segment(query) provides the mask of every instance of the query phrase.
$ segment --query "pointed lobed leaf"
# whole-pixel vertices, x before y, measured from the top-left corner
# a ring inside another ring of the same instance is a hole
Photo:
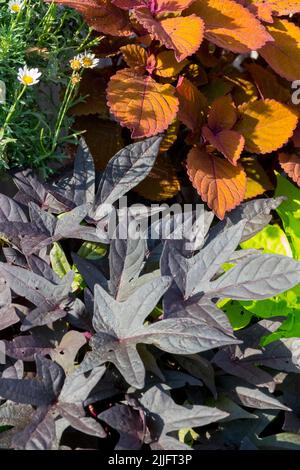
[[[138,277],[143,266],[143,262],[146,254],[146,243],[145,239],[141,238],[134,239],[130,238],[124,240],[116,238],[112,242],[110,246],[109,260],[110,270],[110,275],[109,288],[113,297],[117,299],[124,298],[132,281]]]
[[[289,411],[289,408],[282,403],[277,399],[270,394],[263,392],[259,389],[253,386],[248,385],[240,379],[235,378],[231,377],[226,377],[224,381],[226,392],[231,397],[236,401],[244,406],[260,410],[282,410]]]
[[[66,419],[71,426],[75,429],[89,435],[98,437],[102,438],[106,437],[106,433],[100,424],[93,418],[85,416],[85,412],[81,404],[69,403],[61,403],[57,406],[61,416]]]
[[[288,257],[278,255],[262,254],[251,258],[240,263],[226,273],[217,280],[211,283],[210,289],[216,297],[228,298],[242,300],[263,299],[271,297],[291,288],[298,284],[300,279],[300,263]]]
[[[17,403],[28,404],[32,405],[37,406],[49,405],[52,401],[54,397],[51,391],[46,389],[44,384],[34,379],[30,379],[26,380],[22,379],[18,379],[0,378],[0,396],[3,398],[14,401]]]
[[[161,137],[154,137],[130,145],[119,151],[109,162],[102,176],[97,192],[95,204],[96,208],[96,219],[98,214],[96,207],[100,205],[99,212],[101,208],[101,204],[112,204],[143,180],[150,172],[158,155]]]
[[[147,326],[143,322],[156,305],[159,299],[169,286],[170,280],[166,277],[155,279],[134,292],[125,302],[117,302],[111,297],[99,286],[95,286],[95,311],[93,319],[94,328],[97,332],[90,341],[93,350],[86,355],[77,372],[82,373],[106,362],[111,362],[117,367],[128,383],[137,388],[144,387],[145,371],[143,363],[136,349],[137,344],[152,344],[168,352],[178,354],[190,354],[213,348],[221,345],[234,344],[236,340],[227,334],[213,329],[194,319],[183,318],[163,320]]]
[[[241,241],[245,241],[251,238],[262,230],[265,226],[269,224],[272,218],[271,211],[276,209],[281,205],[284,200],[283,196],[271,199],[258,199],[244,203],[230,213],[228,215],[224,222],[220,223],[214,228],[213,227],[208,237],[208,241],[215,236],[215,231],[223,230],[225,226],[238,223],[242,219],[246,219],[247,221]]]
[[[98,415],[98,418],[104,421],[119,432],[120,438],[115,450],[139,450],[141,447],[144,440],[145,428],[143,420],[141,416],[137,411],[130,407],[122,404],[116,404],[116,405],[103,412]]]
[[[81,138],[75,159],[73,176],[74,194],[74,202],[76,206],[80,206],[93,203],[95,195],[95,170],[93,158],[89,149],[84,139]]]
[[[23,210],[22,209],[14,200],[3,194],[0,194],[0,219],[1,223],[10,221],[11,222],[22,222],[26,223],[28,220]]]
[[[13,325],[19,322],[20,320],[18,316],[14,307],[12,306],[5,306],[1,308],[0,309],[0,331],[5,329],[12,325]]]
[[[241,222],[226,230],[217,236],[196,255],[191,258],[185,258],[178,252],[171,250],[169,256],[169,266],[177,284],[180,277],[180,270],[184,269],[184,281],[182,286],[178,285],[181,289],[186,299],[205,290],[207,284],[218,271],[222,264],[228,260],[239,244],[241,239],[246,222],[242,220]]]
[[[55,444],[55,439],[56,435],[55,430],[55,422],[48,407],[40,407],[35,413],[29,425],[21,432],[15,434],[12,440],[12,445],[14,449],[25,450],[51,450]]]
[[[152,414],[157,416],[159,421],[162,420],[160,432],[159,434],[165,434],[172,431],[184,428],[191,428],[200,426],[204,426],[210,423],[221,420],[227,417],[228,413],[221,411],[216,408],[197,405],[189,408],[182,406],[176,404],[169,395],[158,386],[155,386],[147,391],[140,400],[141,404]]]

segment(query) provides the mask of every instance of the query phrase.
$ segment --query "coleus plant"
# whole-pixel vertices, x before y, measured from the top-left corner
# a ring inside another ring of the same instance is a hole
[[[74,108],[74,115],[79,116],[78,127],[87,131],[87,138],[99,164],[103,169],[113,147],[119,146],[124,136],[114,121],[130,130],[132,140],[148,137],[164,132],[166,137],[161,144],[161,155],[147,181],[136,190],[147,198],[158,200],[170,198],[178,193],[181,181],[177,150],[175,159],[170,148],[179,141],[180,161],[185,163],[188,178],[201,197],[220,219],[246,199],[250,199],[273,189],[273,169],[275,165],[282,169],[299,185],[299,149],[298,106],[292,99],[292,82],[299,79],[299,50],[297,46],[300,36],[299,20],[300,4],[299,0],[150,0],[54,0],[59,4],[76,9],[97,32],[103,34],[102,41],[95,51],[100,56],[100,67],[83,79],[81,94],[88,99]],[[105,152],[99,153],[99,144],[104,139]]]
[[[222,221],[211,227],[213,216],[203,208],[203,228],[185,233],[185,237],[153,240],[144,238],[145,230],[140,231],[140,237],[120,238],[116,229],[111,238],[105,230],[110,213],[103,210],[104,200],[114,202],[148,174],[157,156],[161,139],[156,137],[130,145],[112,159],[97,185],[95,181],[93,161],[83,140],[76,156],[73,175],[65,175],[54,185],[41,183],[34,175],[19,173],[14,177],[18,190],[13,199],[2,196],[1,213],[2,260],[0,266],[0,319],[2,364],[0,368],[0,444],[2,448],[29,449],[115,448],[137,450],[147,446],[153,449],[250,448],[299,448],[299,437],[295,430],[300,411],[296,397],[295,378],[300,371],[299,356],[300,338],[279,339],[261,348],[260,339],[278,328],[283,318],[261,321],[235,333],[226,315],[218,306],[218,300],[226,298],[245,300],[265,299],[296,286],[300,278],[300,263],[290,257],[262,253],[254,248],[242,250],[238,246],[260,232],[271,220],[271,211],[281,205],[283,198],[255,200],[241,205]],[[36,249],[27,249],[29,245],[16,236],[20,229],[30,236],[36,233]],[[148,212],[139,215],[133,211],[130,220],[138,227],[143,224]],[[83,206],[82,225],[73,213]],[[284,427],[279,426],[278,413],[285,414]],[[65,220],[64,230],[54,231]]]

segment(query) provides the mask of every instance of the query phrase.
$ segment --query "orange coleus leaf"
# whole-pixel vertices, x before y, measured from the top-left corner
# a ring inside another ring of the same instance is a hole
[[[239,0],[239,2],[245,4],[249,5],[250,9],[257,14],[258,17],[265,21],[272,21],[272,15],[281,16],[292,14],[300,12],[300,0]]]
[[[139,8],[144,7],[148,8],[151,13],[154,14],[170,12],[180,12],[184,10],[193,3],[194,0],[112,0],[112,4],[113,3],[120,8],[127,10],[131,10]]]
[[[189,64],[188,60],[183,60],[182,62],[178,62],[176,59],[173,51],[164,51],[159,53],[156,57],[156,66],[154,71],[155,75],[160,76],[165,78],[169,78],[174,77],[180,73],[184,67],[185,67]]]
[[[263,194],[267,191],[274,189],[274,188],[267,174],[255,157],[251,156],[252,157],[243,157],[241,161],[243,167],[246,173],[247,177],[247,185],[246,190],[245,199],[251,199],[255,197],[259,196]]]
[[[290,99],[291,93],[289,89],[280,84],[275,74],[271,71],[257,64],[253,63],[246,66],[247,69],[250,73],[254,81],[262,99],[270,99],[275,98],[277,101],[286,102]]]
[[[110,0],[52,0],[56,3],[74,8],[76,10],[83,16],[87,23],[97,31],[106,34],[114,36],[128,36],[133,34],[133,32],[129,19],[128,13],[121,10],[112,4]]]
[[[148,54],[145,48],[135,44],[129,44],[125,46],[122,46],[120,49],[121,53],[122,51],[123,57],[128,66],[132,68],[137,67],[142,67],[146,68],[148,59]]]
[[[247,103],[239,108],[240,112],[240,119],[234,129],[240,133],[245,137],[246,142],[245,149],[251,152],[265,154],[276,150],[282,147],[292,136],[297,125],[298,119],[297,113],[285,105],[273,100],[258,100],[253,102]]]
[[[240,165],[233,166],[227,161],[206,152],[206,151],[196,147],[189,152],[187,159],[187,170],[189,178],[204,202],[207,202],[208,205],[219,218],[223,219],[226,212],[230,211],[240,204],[243,200],[246,189],[246,174]]]
[[[236,1],[244,6],[248,6],[247,7],[251,13],[252,13],[258,18],[263,21],[268,22],[273,22],[273,15],[272,17],[273,12],[271,7],[264,1],[266,0],[262,0],[262,2],[254,0],[236,0]]]
[[[108,105],[112,113],[122,126],[128,127],[132,132],[132,137],[137,138],[148,137],[164,131],[174,119],[178,110],[178,98],[174,96],[175,88],[168,84],[159,84],[149,76],[136,75],[133,69],[122,69],[112,76],[108,85],[107,92]]]
[[[204,31],[204,24],[202,20],[195,15],[184,17],[176,17],[159,20],[154,17],[149,9],[144,8],[140,8],[133,11],[137,20],[149,33],[152,38],[159,41],[168,49],[174,50],[176,59],[180,62],[197,51],[203,39]]]
[[[208,126],[213,130],[227,129],[231,129],[235,124],[237,120],[238,114],[236,108],[233,103],[230,95],[226,95],[215,100],[212,104],[208,117]]]
[[[196,132],[204,122],[204,116],[206,112],[207,108],[207,101],[205,97],[188,79],[184,77],[179,77],[178,84],[176,89],[176,93],[179,99],[179,108],[178,117],[181,122],[194,132]]]
[[[249,10],[233,0],[196,0],[187,11],[187,14],[194,13],[203,19],[205,24],[205,36],[208,40],[221,47],[237,53],[244,53],[261,48],[268,41],[272,40],[272,38],[261,23],[251,14]]]
[[[300,186],[300,159],[299,155],[295,154],[281,153],[279,155],[279,161],[282,168],[293,181],[299,186]]]
[[[236,166],[237,162],[240,157],[245,145],[245,140],[243,136],[239,133],[235,131],[226,129],[218,132],[214,134],[209,127],[205,126],[202,129],[202,134],[205,139],[227,158],[227,159],[232,165]]]
[[[245,145],[245,139],[241,134],[231,129],[236,124],[238,113],[232,101],[231,96],[227,95],[228,96],[221,97],[214,101],[211,107],[208,117],[208,126],[204,126],[202,129],[202,136],[229,160],[233,165],[237,165],[237,162],[240,157]]]
[[[276,72],[282,77],[290,81],[298,80],[300,76],[300,28],[287,20],[275,19],[273,24],[267,26],[267,29],[275,41],[268,43],[259,50],[260,55],[265,59],[272,68]]]

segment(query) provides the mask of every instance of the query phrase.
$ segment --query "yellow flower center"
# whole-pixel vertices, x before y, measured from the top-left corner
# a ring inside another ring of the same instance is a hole
[[[82,67],[81,66],[80,60],[76,59],[72,59],[70,62],[70,65],[73,70],[78,70]]]
[[[23,83],[26,85],[30,85],[32,84],[34,80],[33,80],[32,76],[28,75],[24,75],[22,78]]]
[[[93,64],[93,60],[87,57],[84,57],[82,61],[83,65],[83,66],[87,68],[92,66]]]
[[[11,10],[14,12],[18,13],[21,9],[20,5],[16,4],[14,4],[11,6]]]

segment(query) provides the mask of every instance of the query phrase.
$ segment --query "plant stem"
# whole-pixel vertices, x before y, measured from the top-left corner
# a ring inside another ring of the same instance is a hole
[[[18,104],[22,97],[27,87],[28,86],[24,85],[18,95],[10,109],[6,117],[5,121],[3,125],[3,131],[5,131],[5,130],[9,124],[14,114]]]

